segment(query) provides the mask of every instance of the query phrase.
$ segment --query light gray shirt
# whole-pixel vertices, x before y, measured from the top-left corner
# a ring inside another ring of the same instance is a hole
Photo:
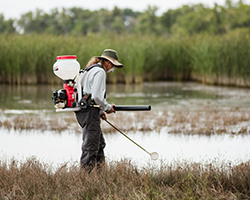
[[[91,94],[91,99],[98,105],[100,105],[100,114],[104,112],[105,111],[106,112],[111,110],[111,105],[107,102],[105,97],[106,89],[106,73],[104,69],[100,67],[93,67],[93,68],[86,72],[80,74],[80,75],[76,81],[78,94],[79,94],[79,92],[83,91],[83,93]],[[79,91],[80,89],[79,85],[80,85],[82,89],[83,90]],[[80,101],[80,99],[77,100]]]

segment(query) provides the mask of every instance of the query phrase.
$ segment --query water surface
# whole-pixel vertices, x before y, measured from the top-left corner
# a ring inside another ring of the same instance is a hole
[[[212,136],[200,135],[168,134],[163,129],[160,133],[152,132],[147,134],[140,132],[133,133],[129,131],[128,136],[138,143],[149,152],[158,152],[161,158],[156,162],[150,160],[150,156],[145,152],[135,145],[121,134],[105,134],[106,145],[105,152],[107,161],[118,161],[122,158],[127,158],[132,160],[136,165],[145,167],[149,164],[154,165],[159,165],[163,162],[166,163],[185,162],[212,163],[218,165],[227,164],[231,163],[236,165],[242,162],[246,162],[250,160],[250,147],[249,143],[250,139],[250,135],[239,136],[231,136],[227,134],[213,135]],[[72,163],[78,163],[81,153],[81,135],[77,134],[69,133],[66,131],[59,134],[48,131],[43,132],[39,131],[25,131],[21,133],[14,130],[7,131],[1,130],[0,152],[1,158],[7,160],[13,157],[19,160],[25,160],[33,156],[46,163],[50,163],[55,167],[67,162]]]
[[[130,131],[126,134],[150,152],[157,151],[160,156],[159,161],[155,162],[150,161],[149,155],[139,148],[126,138],[119,133],[105,134],[105,137],[107,145],[105,149],[106,156],[108,161],[117,160],[124,158],[128,158],[135,162],[140,166],[154,163],[159,164],[162,162],[170,163],[176,161],[181,162],[185,161],[206,163],[207,162],[220,164],[223,163],[231,163],[236,164],[250,160],[250,135],[234,135],[225,133],[221,134],[203,135],[193,135],[175,134],[169,133],[167,127],[162,127],[159,132],[154,130],[145,132],[137,131]],[[198,107],[201,109],[207,106],[214,106],[220,110],[234,108],[244,109],[248,113],[250,106],[250,89],[207,86],[196,83],[158,82],[160,83],[146,83],[142,85],[108,85],[107,90],[108,94],[107,98],[109,102],[118,105],[152,105],[152,111],[161,112],[164,108],[171,111],[180,110],[193,110]],[[7,160],[13,157],[24,160],[29,157],[34,156],[43,161],[51,163],[55,166],[65,162],[78,162],[81,152],[81,134],[76,134],[72,131],[66,130],[60,133],[56,131],[26,130],[20,131],[12,129],[8,129],[0,128],[0,158]],[[67,115],[67,113],[55,113],[51,98],[53,90],[60,89],[60,86],[12,86],[0,85],[0,120],[17,116],[47,116],[58,117]],[[115,115],[119,115],[118,111]]]

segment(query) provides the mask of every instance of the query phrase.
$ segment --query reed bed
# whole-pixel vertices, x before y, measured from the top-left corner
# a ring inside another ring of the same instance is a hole
[[[115,125],[119,126],[118,128],[126,132],[130,131],[134,132],[139,131],[148,132],[155,131],[160,132],[163,128],[167,127],[169,133],[176,134],[174,133],[191,134],[204,134],[208,135],[215,134],[250,134],[250,111],[245,109],[224,107],[223,109],[215,106],[207,106],[198,107],[193,110],[165,110],[161,111],[151,110],[150,115],[146,115],[145,112],[119,112],[119,114],[114,114],[108,115],[108,120]],[[60,132],[65,130],[73,132],[77,134],[81,134],[81,129],[77,122],[73,113],[69,113],[66,115],[57,114],[48,116],[34,115],[23,115],[1,118],[0,121],[0,127],[19,130],[33,130],[37,129],[42,131],[49,130],[57,132]],[[104,133],[112,133],[116,131],[103,121],[102,124],[102,129]]]
[[[3,199],[249,199],[250,197],[250,176],[250,162],[244,163],[234,167],[230,166],[215,167],[211,164],[205,166],[198,163],[184,164],[172,164],[168,165],[162,164],[160,169],[139,169],[131,164],[130,160],[123,160],[114,162],[104,165],[100,168],[96,169],[89,173],[82,169],[77,165],[71,165],[63,164],[53,171],[48,165],[39,161],[35,158],[30,158],[22,162],[12,159],[8,165],[5,161],[0,161],[0,198]]]
[[[185,37],[179,38],[173,37],[169,38],[164,36],[158,37],[151,35],[134,35],[130,34],[118,35],[102,34],[104,35],[92,35],[81,37],[44,35],[0,35],[0,46],[1,50],[0,61],[0,83],[19,84],[33,84],[46,83],[50,84],[61,83],[61,80],[53,74],[52,67],[57,55],[76,55],[83,69],[91,56],[100,55],[105,48],[112,48],[117,50],[120,56],[119,60],[123,63],[125,67],[117,70],[112,75],[108,76],[108,82],[115,83],[119,82],[128,84],[133,83],[141,83],[145,81],[174,80],[193,80],[211,84],[230,85],[246,87],[250,87],[250,73],[249,66],[250,60],[249,53],[250,49],[249,30],[241,30],[236,30],[224,35],[213,36],[205,35],[198,35],[191,37]]]
[[[248,31],[246,32],[237,30],[229,34],[219,37],[201,37],[193,41],[196,43],[192,47],[191,53],[192,59],[193,78],[199,80],[204,83],[223,85],[245,86],[249,86],[249,78],[250,72],[248,68],[249,64],[249,60],[247,54],[249,54],[249,35]]]

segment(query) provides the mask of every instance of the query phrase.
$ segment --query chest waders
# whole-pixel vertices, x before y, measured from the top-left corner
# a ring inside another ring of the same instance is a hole
[[[76,116],[78,122],[82,128],[83,139],[82,146],[82,152],[80,160],[81,164],[82,167],[89,171],[91,171],[97,164],[97,166],[105,162],[104,147],[105,149],[106,144],[101,130],[100,121],[100,109],[92,106],[87,106],[86,108],[82,109],[79,111],[75,112]],[[100,65],[93,65],[86,69],[86,72],[90,70],[94,67],[100,67]]]

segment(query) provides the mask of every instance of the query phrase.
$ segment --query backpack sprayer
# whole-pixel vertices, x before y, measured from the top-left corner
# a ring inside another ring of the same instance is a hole
[[[85,69],[80,71],[80,65],[77,60],[77,56],[73,55],[64,55],[62,56],[57,56],[56,59],[57,61],[54,63],[53,68],[54,74],[63,80],[63,89],[53,91],[52,99],[57,112],[68,111],[77,111],[87,106],[87,101],[90,96],[83,95],[81,86],[78,83],[78,88],[75,88],[76,78],[81,72],[85,73]],[[117,105],[113,107],[115,111],[147,111],[151,110],[151,105],[127,106],[117,106]]]
[[[79,73],[80,69],[80,65],[77,60],[77,56],[71,55],[66,55],[64,56],[58,56],[56,57],[57,61],[55,62],[53,66],[53,70],[56,76],[57,76],[63,80],[63,89],[53,91],[53,95],[52,98],[57,112],[64,111],[77,111],[81,109],[78,104],[78,100],[77,96],[78,96],[76,87],[74,89],[75,83],[75,79],[76,77]]]
[[[77,88],[75,88],[76,81],[75,80],[78,75],[79,75],[80,71],[80,65],[77,60],[77,56],[73,55],[67,55],[63,56],[56,56],[57,61],[53,64],[53,70],[56,76],[57,76],[63,80],[63,89],[53,91],[52,99],[57,112],[66,111],[77,111],[88,106],[87,101],[90,96],[86,96],[82,94],[82,89],[79,83]],[[129,106],[117,106],[117,105],[113,107],[115,111],[147,111],[151,110],[151,105]],[[152,160],[157,160],[159,156],[157,152],[149,152],[137,143],[130,138],[124,133],[118,129],[112,124],[109,121],[105,120],[106,122],[127,138],[148,154],[149,154]],[[84,73],[85,69],[83,72]]]

